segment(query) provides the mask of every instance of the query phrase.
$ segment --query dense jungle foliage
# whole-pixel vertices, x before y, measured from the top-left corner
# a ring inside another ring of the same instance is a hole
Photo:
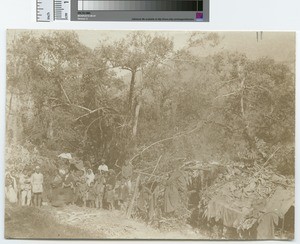
[[[268,57],[251,59],[242,53],[223,50],[209,54],[205,57],[198,55],[203,50],[216,47],[222,44],[222,36],[215,33],[193,33],[183,48],[175,48],[173,39],[163,34],[140,32],[132,32],[120,39],[101,41],[94,50],[84,45],[74,31],[53,31],[39,35],[25,32],[14,36],[7,44],[7,143],[12,144],[32,144],[38,151],[70,152],[82,159],[98,162],[104,157],[109,167],[118,168],[128,159],[137,168],[145,168],[161,157],[160,172],[169,171],[178,160],[193,160],[227,162],[244,162],[250,165],[255,163],[263,165],[266,161],[281,174],[294,175],[295,88],[293,68]]]

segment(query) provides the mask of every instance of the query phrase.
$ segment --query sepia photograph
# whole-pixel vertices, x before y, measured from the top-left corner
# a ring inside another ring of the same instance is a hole
[[[11,30],[6,32],[6,79],[5,180],[4,233],[6,239],[14,239],[181,240],[294,240],[295,192],[295,32],[240,31],[230,32],[169,31],[30,30]]]

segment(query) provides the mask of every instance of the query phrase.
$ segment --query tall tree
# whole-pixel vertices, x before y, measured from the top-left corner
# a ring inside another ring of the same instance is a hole
[[[145,32],[132,32],[125,37],[113,43],[102,43],[96,50],[101,57],[112,67],[123,69],[129,71],[131,76],[130,81],[130,85],[128,95],[128,107],[129,111],[132,111],[133,101],[135,90],[134,92],[137,72],[144,68],[151,66],[156,66],[160,64],[171,52],[173,48],[173,43],[170,39],[160,35],[154,36],[150,34],[146,34]]]

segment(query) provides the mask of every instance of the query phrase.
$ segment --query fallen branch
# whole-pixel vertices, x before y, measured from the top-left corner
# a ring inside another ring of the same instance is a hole
[[[262,166],[262,167],[266,167],[269,161],[281,147],[279,146],[269,157],[266,161]]]

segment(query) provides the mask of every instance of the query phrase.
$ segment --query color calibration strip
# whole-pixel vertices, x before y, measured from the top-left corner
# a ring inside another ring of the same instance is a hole
[[[133,0],[113,1],[85,0],[78,0],[78,10],[86,10],[109,11],[203,11],[203,0],[198,1],[192,0]]]
[[[168,21],[181,22],[181,21],[188,22],[193,22],[197,21],[202,22],[209,22],[209,0],[107,0],[103,1],[99,0],[72,0],[71,5],[71,20],[74,21],[141,21],[145,22],[149,21],[154,22],[159,21],[170,22]]]

